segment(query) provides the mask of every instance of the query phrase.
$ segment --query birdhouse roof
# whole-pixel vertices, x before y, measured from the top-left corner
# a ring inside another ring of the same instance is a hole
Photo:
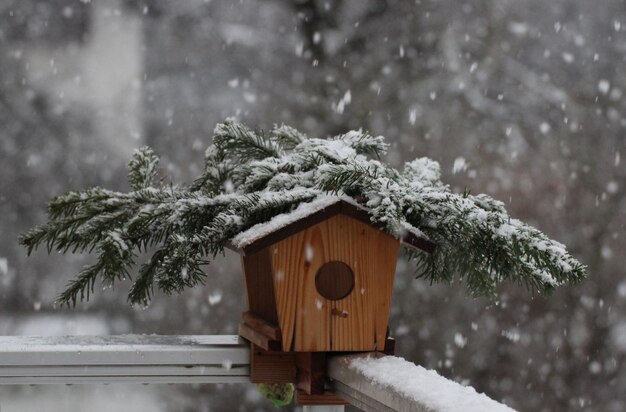
[[[235,236],[231,242],[231,247],[243,255],[251,254],[336,215],[343,214],[363,222],[382,231],[385,229],[382,224],[372,221],[372,215],[370,211],[350,198],[337,196],[321,196],[311,202],[301,204],[291,212],[278,215],[266,222],[255,225]],[[401,232],[391,236],[398,238],[405,247],[421,250],[430,253],[434,250],[435,244],[420,230],[406,223],[403,227]]]

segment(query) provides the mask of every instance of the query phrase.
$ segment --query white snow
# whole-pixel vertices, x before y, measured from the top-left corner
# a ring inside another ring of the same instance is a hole
[[[346,145],[342,140],[356,140],[362,136],[362,132],[352,130],[343,135],[341,140],[330,140],[324,145],[324,149],[327,153],[336,158],[342,160],[347,160],[355,158],[356,154],[355,150],[351,147]]]
[[[363,374],[375,384],[397,392],[416,401],[433,411],[442,412],[510,412],[514,410],[506,405],[496,402],[484,394],[477,393],[475,389],[469,386],[464,386],[440,376],[436,371],[426,369],[398,357],[387,356],[380,358],[358,358],[353,360],[349,367],[358,371]]]
[[[460,348],[464,348],[467,344],[468,340],[468,338],[463,336],[461,333],[455,333],[454,338],[454,342],[456,346]]]
[[[622,353],[626,353],[626,322],[621,322],[611,328],[610,336],[613,345],[617,351]]]
[[[512,330],[505,330],[501,332],[502,336],[515,343],[519,341],[521,337],[520,332],[514,329],[510,329]]]
[[[7,275],[8,273],[8,259],[4,257],[1,257],[0,260],[0,275]]]
[[[222,290],[218,289],[211,293],[208,297],[208,301],[209,305],[213,306],[221,302],[223,295],[223,294]]]
[[[284,270],[280,269],[276,271],[276,280],[282,282],[284,280],[285,274]]]
[[[559,286],[559,282],[556,281],[553,276],[550,275],[547,271],[543,270],[536,270],[533,274],[545,283],[554,286]]]
[[[124,251],[128,250],[128,246],[124,240],[122,239],[121,234],[119,231],[115,230],[108,232],[108,234],[109,238],[116,244],[120,251]]]
[[[232,240],[232,244],[238,248],[242,248],[267,235],[279,229],[330,206],[338,201],[340,197],[327,195],[320,195],[314,200],[308,203],[303,203],[291,212],[278,215],[266,222],[257,224],[235,236]]]
[[[363,206],[356,203],[352,198],[346,196],[320,195],[311,202],[301,204],[291,212],[278,215],[266,222],[257,224],[242,232],[235,236],[231,241],[232,245],[237,248],[243,248],[271,233],[299,220],[309,216],[330,206],[340,201],[347,202],[363,209]],[[426,238],[428,238],[422,231],[403,220],[400,224],[400,229],[395,236],[401,237],[408,232],[414,233],[415,235]],[[313,260],[314,250],[309,244],[305,250],[305,254],[307,261]]]
[[[606,260],[610,260],[613,256],[613,252],[611,248],[607,245],[603,245],[601,248],[601,254],[602,258]]]
[[[593,374],[597,374],[601,372],[602,368],[601,364],[600,363],[596,361],[592,361],[589,365],[589,371]]]
[[[619,184],[614,180],[612,180],[607,183],[607,192],[611,194],[616,194],[619,189]]]
[[[511,22],[508,24],[508,28],[509,32],[519,37],[524,37],[529,31],[529,27],[527,26],[529,25],[524,22]]]
[[[457,157],[454,161],[452,172],[454,174],[465,171],[469,165],[465,158],[461,157]]]
[[[333,110],[337,113],[339,114],[343,114],[345,107],[351,103],[351,91],[347,90],[343,96],[336,104],[334,102],[332,105]]]
[[[305,256],[306,262],[312,262],[314,257],[314,251],[313,247],[309,244],[307,244],[305,248]]]
[[[574,57],[572,53],[567,52],[563,52],[565,53],[562,53],[562,57],[565,62],[569,64],[570,64],[574,61]]]
[[[255,103],[257,99],[257,95],[255,93],[249,92],[244,92],[243,94],[244,100],[248,103]]]
[[[514,235],[517,229],[516,226],[512,225],[508,223],[504,223],[497,229],[496,233],[500,236],[508,240],[509,239]]]
[[[402,336],[407,335],[410,331],[410,330],[409,326],[402,324],[396,328],[395,333],[396,336]]]
[[[609,92],[610,88],[610,82],[608,81],[609,80],[603,79],[599,81],[598,85],[598,89],[602,94],[606,94]]]
[[[403,221],[399,224],[401,229],[399,233],[397,233],[398,237],[403,237],[408,232],[412,233],[419,237],[428,238],[426,234],[419,229],[409,223],[405,221]]]
[[[224,183],[224,191],[227,193],[234,193],[235,191],[235,187],[232,181],[233,180],[227,179]]]

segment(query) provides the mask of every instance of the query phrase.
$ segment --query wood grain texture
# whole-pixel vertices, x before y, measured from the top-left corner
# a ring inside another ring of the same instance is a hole
[[[299,405],[349,405],[349,402],[345,401],[344,399],[329,391],[326,391],[322,394],[308,394],[302,390],[296,390],[296,403]]]
[[[420,232],[407,231],[399,239],[402,245],[409,248],[423,251],[431,254],[435,249],[436,245]],[[342,200],[340,213],[354,218],[368,225],[383,231],[385,226],[383,224],[371,221],[372,215],[366,210],[356,205],[343,201]]]
[[[320,395],[324,393],[326,377],[326,353],[322,352],[296,352],[295,356],[295,360],[297,371],[296,388],[303,391],[307,394],[312,395],[316,394]]]
[[[274,283],[272,277],[272,266],[269,249],[264,249],[253,254],[245,256],[241,258],[245,279],[249,312],[253,315],[264,320],[269,323],[278,325],[278,320],[274,288]]]
[[[295,353],[275,352],[269,352],[251,343],[250,360],[251,367],[250,372],[250,379],[252,383],[296,383],[296,372]]]
[[[325,208],[317,211],[310,215],[277,229],[258,239],[246,246],[240,249],[232,247],[234,250],[246,255],[255,253],[276,243],[296,233],[306,229],[311,226],[328,219],[341,212],[341,206],[344,202],[338,199],[337,203],[332,204]]]
[[[317,351],[369,351],[384,348],[396,260],[400,242],[391,236],[361,221],[339,213],[269,247],[274,275],[274,286],[277,308],[278,321],[283,337],[283,350],[300,352]],[[355,276],[354,290],[344,299],[332,301],[323,297],[316,291],[315,276],[321,265],[331,261],[340,261],[349,265]]]
[[[239,324],[238,334],[250,342],[268,351],[280,351],[282,347],[281,342],[273,339],[265,335],[260,331],[254,329],[248,325],[244,323]]]
[[[243,312],[242,317],[245,324],[267,336],[273,340],[281,341],[282,337],[281,332],[278,326],[273,325],[258,317],[254,315],[249,312]]]

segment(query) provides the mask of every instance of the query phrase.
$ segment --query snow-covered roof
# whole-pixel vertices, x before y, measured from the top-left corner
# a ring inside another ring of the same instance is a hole
[[[303,203],[290,212],[277,215],[268,221],[253,226],[235,236],[231,242],[233,248],[244,254],[251,254],[309,227],[338,214],[343,214],[364,222],[383,231],[382,226],[372,220],[370,211],[347,196],[320,195],[311,202]],[[423,232],[407,223],[402,225],[403,231],[393,235],[397,238],[406,246],[431,253],[435,246]]]

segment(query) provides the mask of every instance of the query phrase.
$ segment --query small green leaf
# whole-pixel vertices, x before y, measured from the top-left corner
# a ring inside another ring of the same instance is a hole
[[[261,394],[273,403],[275,407],[281,407],[289,405],[293,400],[294,395],[295,391],[295,386],[290,383],[279,383],[275,384],[264,383],[260,384],[256,384]]]

